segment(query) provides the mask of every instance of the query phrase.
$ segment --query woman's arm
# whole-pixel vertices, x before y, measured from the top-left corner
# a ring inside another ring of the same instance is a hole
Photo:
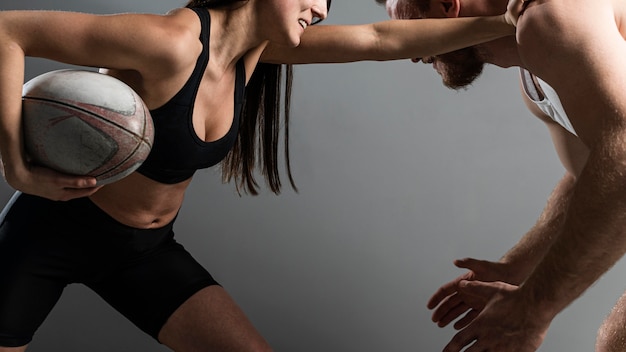
[[[21,118],[21,96],[24,79],[24,60],[26,56],[42,57],[66,63],[86,66],[132,69],[142,72],[171,59],[164,53],[173,52],[167,45],[167,27],[163,26],[166,16],[144,15],[115,15],[105,16],[66,12],[40,11],[0,11],[0,153],[3,173],[9,185],[18,190],[56,200],[64,200],[88,195],[96,191],[94,178],[65,175],[30,164],[25,156],[22,139]]]
[[[119,69],[132,69],[140,71],[146,71],[155,64],[162,65],[165,60],[172,59],[173,55],[184,50],[175,45],[189,43],[180,39],[188,30],[183,17],[173,15],[131,14],[98,15],[73,12],[49,11],[2,11],[0,15],[0,31],[4,44],[10,42],[23,50],[24,56],[41,57],[64,63],[90,67],[103,67]],[[197,42],[197,37],[193,39]]]
[[[261,62],[293,64],[318,63],[342,63],[367,60],[372,61],[381,61],[423,57],[437,55],[514,34],[516,28],[506,20],[504,15],[499,16],[435,19],[391,20],[369,24],[340,26],[330,25],[311,26],[306,30],[298,47],[290,48],[269,44],[261,57]]]

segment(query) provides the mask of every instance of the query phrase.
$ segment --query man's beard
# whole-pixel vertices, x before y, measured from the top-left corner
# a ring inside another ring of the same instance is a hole
[[[436,61],[437,65],[437,72],[441,75],[443,83],[446,87],[457,90],[466,88],[478,78],[482,72],[485,62],[481,53],[476,47],[470,47],[437,56],[433,59],[427,60],[426,62]]]

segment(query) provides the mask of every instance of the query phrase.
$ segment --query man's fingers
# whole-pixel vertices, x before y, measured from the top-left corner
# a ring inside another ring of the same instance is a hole
[[[440,319],[436,321],[439,327],[444,327],[446,326],[467,312],[473,310],[470,306],[464,303],[462,303],[455,306],[451,309],[446,312]]]
[[[430,299],[427,304],[428,309],[432,309],[436,307],[445,299],[449,296],[453,294],[457,291],[457,279],[444,285],[440,287]]]
[[[454,324],[453,328],[457,330],[461,330],[467,326],[479,315],[480,311],[479,310],[471,309],[465,316],[459,320]]]

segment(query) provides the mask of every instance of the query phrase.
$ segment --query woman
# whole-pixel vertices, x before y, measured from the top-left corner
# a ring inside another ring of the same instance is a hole
[[[221,163],[225,180],[235,179],[238,189],[255,194],[258,185],[252,175],[257,160],[271,190],[278,194],[281,186],[276,164],[281,64],[398,59],[438,54],[515,33],[511,16],[443,20],[391,21],[359,26],[309,26],[326,18],[331,0],[193,0],[184,8],[171,10],[167,15],[129,14],[102,16],[68,12],[10,11],[0,13],[0,149],[5,180],[18,191],[4,211],[0,232],[0,352],[24,350],[68,283],[81,282],[96,292],[147,334],[176,351],[206,350],[263,351],[271,349],[222,287],[174,239],[173,224],[195,170]],[[20,121],[25,56],[43,57],[70,64],[101,68],[102,72],[123,80],[139,93],[151,111],[155,126],[155,142],[149,158],[136,172],[119,181],[99,188],[93,178],[65,175],[32,164],[24,157]],[[518,9],[522,0],[510,2]],[[288,83],[292,72],[287,68]]]

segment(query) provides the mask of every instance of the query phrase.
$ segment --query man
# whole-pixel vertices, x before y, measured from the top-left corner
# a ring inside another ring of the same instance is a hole
[[[445,352],[469,351],[518,352],[534,351],[539,347],[553,318],[587,289],[626,252],[626,65],[621,63],[626,56],[626,4],[621,0],[535,0],[528,3],[524,14],[519,18],[516,37],[510,37],[445,55],[420,59],[426,63],[431,63],[448,87],[457,89],[468,85],[480,74],[484,62],[503,67],[520,66],[524,98],[530,110],[547,124],[559,156],[567,171],[553,192],[537,223],[498,263],[467,259],[457,261],[456,265],[470,271],[438,289],[427,305],[434,310],[433,320],[442,327],[465,314],[454,326],[460,330],[445,348]],[[507,5],[507,0],[386,0],[388,13],[395,18],[458,17],[501,13]],[[597,336],[596,351],[626,351],[626,293],[620,299],[601,327]]]

